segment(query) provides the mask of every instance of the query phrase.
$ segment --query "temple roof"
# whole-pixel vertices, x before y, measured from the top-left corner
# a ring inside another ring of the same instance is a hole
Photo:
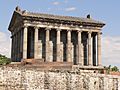
[[[50,14],[36,13],[28,12],[24,15],[23,16],[39,17],[45,18],[54,19],[64,20],[71,21],[84,22],[88,23],[86,22],[91,23],[92,23],[105,24],[99,21],[94,20],[90,18],[84,18],[78,17],[66,16],[54,15]]]
[[[90,19],[90,14],[89,17],[85,18],[78,17],[66,16],[55,15],[49,14],[37,13],[29,12],[25,11],[27,10],[21,11],[17,6],[16,9],[13,14],[12,18],[14,19],[14,16],[15,18],[17,14],[23,18],[37,18],[39,21],[39,18],[49,19],[56,20],[66,21],[70,22],[68,21],[72,22],[85,23],[86,23],[90,25],[90,24],[94,24],[99,26],[102,27],[105,25],[103,22],[98,21],[91,18]],[[13,23],[12,21],[13,21],[12,19],[11,22],[9,23]],[[11,25],[12,24],[10,24],[9,28]]]

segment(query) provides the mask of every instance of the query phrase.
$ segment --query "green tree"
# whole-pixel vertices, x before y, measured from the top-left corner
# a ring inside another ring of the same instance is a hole
[[[0,54],[0,65],[5,65],[10,63],[12,61],[10,59],[5,56]]]
[[[108,74],[111,72],[109,71],[113,71],[118,72],[119,70],[117,66],[113,66],[113,68],[110,64],[107,68],[107,66],[104,66],[105,69]]]
[[[111,72],[112,71],[118,72],[119,70],[117,66],[115,66],[111,68]]]
[[[107,68],[106,66],[107,73],[109,74],[111,70],[111,66],[110,64]]]

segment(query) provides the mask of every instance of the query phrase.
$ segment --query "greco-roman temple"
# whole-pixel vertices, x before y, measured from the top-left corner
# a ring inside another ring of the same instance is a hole
[[[88,14],[86,18],[84,18],[67,16],[63,16],[47,14],[36,13],[28,12],[24,10],[23,11],[18,7],[17,6],[14,12],[8,29],[11,33],[12,43],[11,58],[13,62],[20,62],[26,60],[36,60],[43,63],[53,63],[59,66],[61,64],[59,63],[66,65],[71,63],[72,66],[92,67],[94,67],[93,68],[102,66],[101,63],[101,30],[102,28],[105,24],[101,22],[92,19]]]

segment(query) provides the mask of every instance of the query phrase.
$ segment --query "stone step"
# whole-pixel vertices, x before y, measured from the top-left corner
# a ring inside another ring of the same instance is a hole
[[[22,61],[21,64],[25,65],[27,67],[38,67],[42,69],[71,69],[73,64],[71,63],[73,62],[44,62],[44,59],[26,59]]]
[[[20,62],[23,64],[35,64],[36,63],[37,64],[45,61],[43,60],[45,59],[25,59]]]

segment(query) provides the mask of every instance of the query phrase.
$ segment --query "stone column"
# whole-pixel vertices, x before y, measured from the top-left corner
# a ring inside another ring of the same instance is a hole
[[[19,59],[21,62],[21,30],[20,28],[19,35]]]
[[[48,28],[46,28],[46,37],[45,50],[45,61],[48,62],[49,62],[49,33],[50,29]]]
[[[12,41],[11,46],[11,59],[12,61],[13,49],[13,36],[11,31],[11,43]]]
[[[35,27],[34,38],[34,59],[38,59],[38,27]]]
[[[84,47],[82,43],[81,45],[81,57],[82,65],[84,65]]]
[[[20,39],[21,37],[20,42],[20,57],[22,60],[23,54],[22,56],[23,50],[23,30],[21,30],[20,33]]]
[[[77,61],[79,65],[83,65],[82,56],[82,54],[81,49],[82,51],[81,42],[81,31],[78,31],[78,54],[77,58],[78,56],[78,61]]]
[[[91,51],[92,53],[91,48],[91,33],[93,32],[88,32],[88,65],[93,65],[92,62],[93,64],[92,60],[92,56],[91,58],[92,54]]]
[[[16,32],[16,61],[18,61],[18,32]]]
[[[67,57],[67,62],[72,62],[72,57],[73,53],[72,55],[72,49],[71,36],[71,31],[69,29],[67,32],[67,49],[66,53]]]
[[[28,31],[27,26],[24,26],[23,37],[23,59],[27,59],[27,39]]]
[[[12,44],[11,49],[12,47],[11,52],[11,58],[13,61],[14,51],[14,36],[12,35],[11,39],[12,37]]]
[[[17,31],[17,49],[16,47],[17,53],[17,61],[19,61],[19,31]],[[18,29],[17,28],[17,30],[18,30]]]
[[[17,36],[15,32],[15,47],[14,58],[15,62],[16,61],[16,57],[17,45]]]
[[[20,29],[18,32],[18,61],[20,61]]]
[[[67,42],[68,44],[71,43],[71,32],[72,31],[68,30],[67,35]]]
[[[101,66],[101,34],[103,33],[99,32],[97,34],[97,55],[98,53],[97,57],[98,61],[98,66]]]
[[[46,42],[49,41],[49,37],[50,39],[49,34],[50,28],[46,28]]]
[[[42,41],[40,40],[38,40],[38,59],[42,59],[42,49],[43,51],[42,46]]]
[[[45,53],[45,61],[48,62],[53,62],[53,44],[51,40],[50,42],[50,35],[49,34],[50,28],[46,28],[46,40]]]
[[[61,62],[60,57],[61,56],[60,53],[60,46],[61,48],[60,41],[60,30],[62,29],[57,29],[57,43],[56,41],[57,46],[56,44],[57,48],[55,49],[57,49],[56,60],[57,62]]]
[[[19,58],[21,61],[21,30],[20,28],[19,35]]]
[[[60,57],[59,55],[61,62],[63,62],[63,44],[64,46],[63,42],[60,42]]]
[[[15,61],[15,35],[14,33],[13,40],[13,61]]]

